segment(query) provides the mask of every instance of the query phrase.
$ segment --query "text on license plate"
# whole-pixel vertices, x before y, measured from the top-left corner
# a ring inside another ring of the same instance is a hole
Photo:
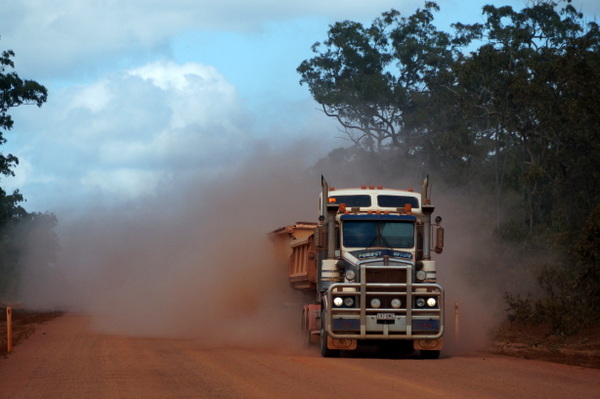
[[[378,320],[394,320],[395,316],[395,314],[393,313],[377,313],[376,318]]]

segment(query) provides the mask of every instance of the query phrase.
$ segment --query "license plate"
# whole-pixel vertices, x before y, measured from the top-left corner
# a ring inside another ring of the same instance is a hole
[[[378,320],[394,320],[395,316],[394,313],[377,313],[376,318]]]

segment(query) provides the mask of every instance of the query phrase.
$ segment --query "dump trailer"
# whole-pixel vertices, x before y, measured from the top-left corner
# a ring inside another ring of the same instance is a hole
[[[419,351],[422,358],[438,358],[443,347],[444,323],[444,289],[436,281],[436,262],[431,258],[432,252],[439,254],[443,250],[444,233],[439,216],[432,222],[433,206],[428,195],[428,177],[424,181],[420,193],[409,190],[385,189],[380,186],[343,189],[333,189],[322,176],[318,222],[300,222],[274,230],[269,235],[274,242],[279,259],[287,259],[290,287],[304,293],[302,326],[307,342],[320,344],[321,356],[336,357],[343,351],[353,351],[360,345],[381,348],[408,348]]]

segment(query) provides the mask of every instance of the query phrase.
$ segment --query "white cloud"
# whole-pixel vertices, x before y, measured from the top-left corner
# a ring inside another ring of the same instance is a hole
[[[203,82],[219,82],[223,80],[222,76],[212,66],[205,66],[194,63],[187,63],[183,65],[178,65],[173,62],[158,61],[130,71],[131,75],[142,77],[145,80],[150,80],[158,87],[164,90],[170,89],[174,89],[178,91],[190,91],[190,80],[197,77]],[[225,88],[223,92],[231,92],[233,88],[228,84],[221,84],[221,88]],[[204,85],[200,84],[195,86],[205,89]]]
[[[82,70],[101,71],[106,65],[115,66],[115,57],[125,60],[149,60],[157,56],[165,57],[170,54],[170,42],[173,36],[189,31],[201,30],[251,32],[261,31],[267,21],[278,21],[315,16],[327,19],[366,18],[370,19],[393,6],[397,8],[404,5],[393,0],[376,0],[367,2],[355,0],[342,0],[335,2],[315,0],[294,1],[264,0],[253,1],[227,0],[176,0],[167,2],[160,0],[20,0],[2,2],[0,6],[1,46],[16,51],[21,71],[39,78],[59,77],[73,79],[75,69],[81,74]],[[421,4],[420,0],[406,0],[404,4]]]
[[[28,144],[17,154],[28,168],[16,170],[21,184],[25,178],[30,185],[52,183],[46,187],[46,196],[64,197],[65,193],[59,187],[70,187],[70,195],[77,196],[100,192],[119,200],[151,194],[162,181],[200,173],[211,174],[213,169],[235,164],[242,159],[251,139],[247,131],[252,128],[252,119],[238,98],[235,89],[213,67],[192,63],[181,65],[170,62],[155,62],[137,69],[113,74],[90,84],[65,88],[54,93],[42,109],[30,108],[15,116],[19,120],[23,119],[26,123],[18,126],[25,133],[30,132]],[[36,112],[35,119],[26,114]]]
[[[238,102],[235,87],[227,82],[213,67],[205,66],[195,63],[187,63],[183,65],[179,65],[173,62],[155,62],[130,71],[131,76],[138,76],[164,91],[170,108],[173,112],[171,124],[171,129],[182,129],[193,124],[197,124],[207,129],[213,121],[227,121],[231,110]],[[228,104],[224,108],[223,103]]]
[[[114,99],[108,88],[109,81],[105,80],[100,81],[80,88],[80,90],[74,94],[72,101],[68,108],[84,107],[95,113],[100,111],[106,107],[110,101]]]

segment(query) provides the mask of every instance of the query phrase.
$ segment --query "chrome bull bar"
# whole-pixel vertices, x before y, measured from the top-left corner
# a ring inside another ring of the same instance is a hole
[[[437,283],[412,283],[412,265],[393,266],[389,265],[374,265],[362,264],[360,272],[360,283],[336,283],[331,285],[326,293],[324,318],[321,322],[330,337],[338,339],[408,340],[421,339],[440,339],[444,332],[444,288]],[[367,273],[375,271],[387,272],[391,270],[405,270],[405,282],[383,282],[367,281]],[[345,304],[336,307],[333,302],[336,297],[353,299],[353,307]],[[373,307],[372,298],[378,298],[380,307]],[[436,306],[429,306],[426,301],[434,297]],[[423,298],[426,303],[420,307],[417,303],[419,298]],[[400,300],[400,305],[396,302],[392,307],[392,299]]]

